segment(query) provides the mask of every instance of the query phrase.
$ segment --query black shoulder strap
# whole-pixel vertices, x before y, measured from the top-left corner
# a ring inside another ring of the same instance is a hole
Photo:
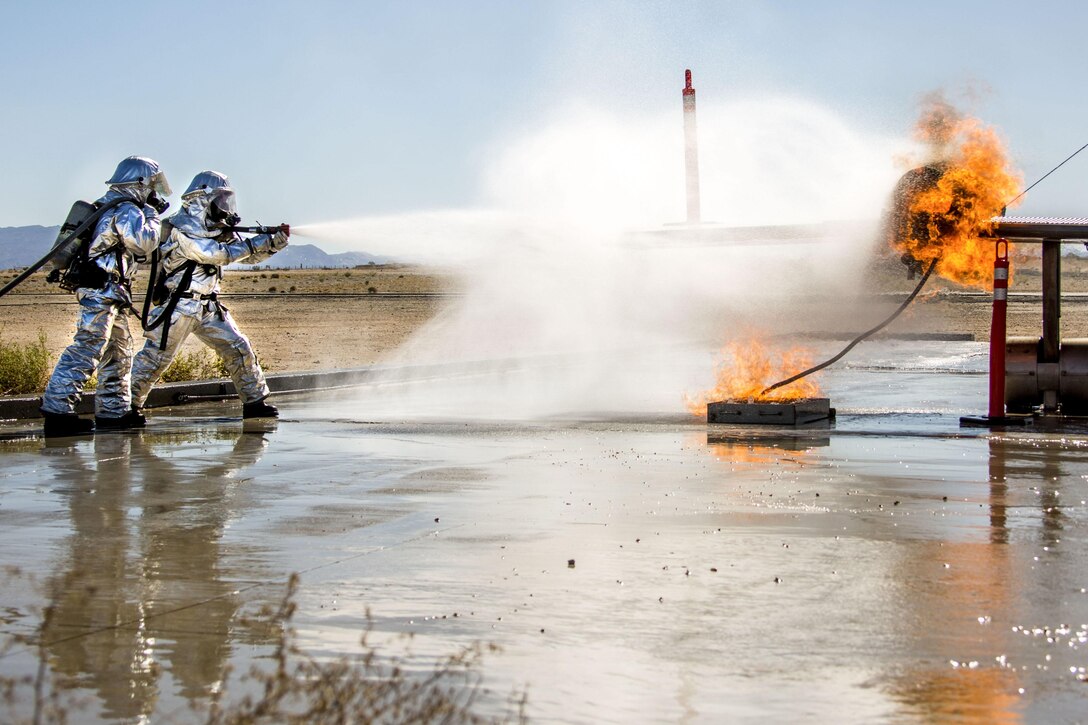
[[[113,200],[101,206],[96,213],[95,225],[97,225],[97,221],[103,217],[106,211],[127,202],[136,206],[136,201],[126,197]],[[94,237],[92,227],[92,234],[83,238],[81,248],[82,258],[85,263],[89,258],[89,249],[90,245],[93,241]],[[118,270],[120,270],[123,243],[119,243],[97,255],[102,256],[110,252],[114,252],[117,256]]]
[[[149,328],[149,318],[150,308],[155,291],[159,282],[161,254],[161,248],[164,243],[169,240],[173,227],[172,223],[168,220],[163,220],[160,229],[159,239],[152,253],[149,265],[149,273],[147,287],[141,315],[141,325],[144,330],[152,329],[158,324],[158,320]]]
[[[176,271],[183,270],[183,275],[164,308],[154,320],[148,320],[152,287],[149,289],[144,304],[144,310],[141,320],[144,331],[150,331],[162,325],[163,328],[159,345],[159,350],[164,350],[167,345],[172,316],[182,295],[188,291],[197,262],[189,260]],[[157,263],[158,248],[153,256]]]
[[[167,343],[173,313],[182,295],[189,289],[194,271],[198,263],[191,260],[185,263],[183,275],[178,285],[160,316],[152,325],[152,329],[159,324],[162,324],[163,328],[159,345],[159,350],[165,350]]]
[[[99,206],[94,212],[66,237],[55,244],[46,255],[28,267],[0,290],[0,297],[2,297],[43,266],[61,249],[75,239],[94,227],[105,212],[117,206],[124,201],[132,201],[126,198],[118,198]]]
[[[158,244],[153,251],[149,263],[149,269],[148,280],[140,317],[141,325],[144,330],[149,330],[149,323],[150,307],[152,302],[159,272],[159,265],[160,249]]]

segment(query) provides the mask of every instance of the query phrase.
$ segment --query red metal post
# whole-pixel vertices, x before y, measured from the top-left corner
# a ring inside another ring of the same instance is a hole
[[[1000,418],[1005,416],[1005,373],[1007,297],[1009,271],[1008,244],[1007,239],[998,239],[995,248],[993,307],[990,340],[989,407],[988,415],[992,418]]]

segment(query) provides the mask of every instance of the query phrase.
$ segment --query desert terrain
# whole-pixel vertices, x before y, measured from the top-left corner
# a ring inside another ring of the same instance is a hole
[[[393,264],[344,269],[226,270],[221,298],[252,341],[265,368],[271,372],[349,368],[379,363],[445,306],[456,304],[460,291],[458,277],[448,271]],[[761,315],[782,333],[806,332],[842,335],[859,332],[893,309],[916,285],[894,258],[874,260],[860,286],[848,291],[829,290],[819,303],[827,314],[805,317],[811,324],[807,330],[796,322],[796,309],[787,302],[773,310],[761,304],[756,312],[738,313],[736,322],[759,325]],[[77,306],[73,295],[45,282],[44,274],[37,273],[0,301],[0,339],[9,342],[30,342],[43,333],[53,360],[70,343]],[[989,338],[991,307],[989,293],[966,289],[934,277],[912,307],[886,331],[913,334],[966,333],[983,342]],[[1014,259],[1008,321],[1010,335],[1039,335],[1041,327],[1040,277],[1038,259]],[[1088,337],[1088,260],[1065,256],[1062,269],[1063,305],[1062,327],[1065,338]],[[718,312],[705,329],[727,332],[733,320],[728,310]],[[185,344],[188,351],[202,346],[194,337]],[[133,289],[139,291],[146,285],[140,274]],[[129,322],[138,339],[139,322],[134,318]],[[14,271],[0,274],[4,282],[14,277]],[[143,295],[135,295],[138,308]]]
[[[447,293],[454,289],[454,281],[443,273],[398,265],[381,265],[355,269],[227,270],[224,275],[222,300],[252,342],[266,371],[279,372],[357,367],[375,363],[434,315]],[[54,360],[71,341],[77,308],[75,297],[46,282],[43,273],[37,273],[0,301],[0,336],[7,342],[28,342],[36,339],[41,330]],[[203,345],[193,336],[182,350],[199,350]],[[139,321],[134,317],[129,320],[134,337],[139,338]],[[147,283],[140,273],[132,289],[142,291]],[[135,305],[139,309],[143,294],[135,294]],[[5,282],[15,274],[4,274]]]

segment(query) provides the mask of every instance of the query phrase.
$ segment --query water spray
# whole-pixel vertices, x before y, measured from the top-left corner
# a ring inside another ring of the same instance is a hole
[[[787,385],[825,368],[833,364],[843,357],[859,343],[883,329],[893,321],[907,308],[920,292],[935,269],[939,260],[934,259],[924,273],[913,291],[890,316],[877,325],[861,334],[855,338],[835,356],[819,364],[774,384],[764,389],[760,395],[765,395],[771,391]]]

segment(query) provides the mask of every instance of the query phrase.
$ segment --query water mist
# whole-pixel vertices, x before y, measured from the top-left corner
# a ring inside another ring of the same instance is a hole
[[[692,238],[681,225],[668,226],[684,216],[683,144],[679,111],[624,119],[592,108],[568,108],[519,136],[493,145],[503,150],[482,175],[486,207],[358,219],[296,228],[308,237],[403,260],[453,269],[459,279],[459,294],[387,361],[388,365],[457,364],[449,379],[416,383],[393,372],[383,385],[364,388],[352,408],[375,418],[443,417],[522,419],[542,416],[682,412],[684,392],[704,387],[712,377],[712,353],[732,334],[749,325],[804,330],[808,296],[852,289],[875,244],[875,226],[898,172],[892,160],[904,152],[903,141],[860,134],[824,108],[788,98],[701,105],[700,132],[703,220],[729,226],[825,223],[823,232],[808,240],[767,239],[755,244],[706,244]]]

